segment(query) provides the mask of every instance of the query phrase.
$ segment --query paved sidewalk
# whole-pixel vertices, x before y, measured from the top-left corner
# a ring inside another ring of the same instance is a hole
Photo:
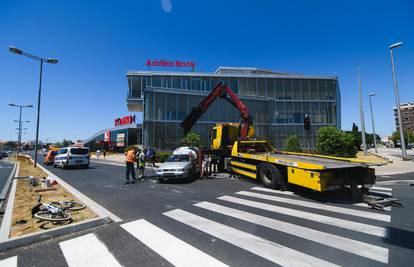
[[[394,162],[383,166],[375,166],[376,174],[380,176],[387,175],[403,174],[405,173],[414,172],[414,157],[414,151],[407,150],[408,156],[412,158],[413,160],[409,161],[403,161],[401,155],[401,150],[398,148],[378,148],[378,154],[393,161]]]

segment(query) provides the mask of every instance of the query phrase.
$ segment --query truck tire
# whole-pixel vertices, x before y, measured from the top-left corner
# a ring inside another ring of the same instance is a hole
[[[259,179],[264,186],[268,188],[275,189],[280,187],[280,184],[283,179],[281,172],[275,167],[270,164],[264,164],[260,166],[259,173],[258,172]]]

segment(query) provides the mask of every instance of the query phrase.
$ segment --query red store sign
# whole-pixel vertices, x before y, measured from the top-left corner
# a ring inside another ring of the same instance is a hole
[[[135,115],[128,115],[130,116],[126,116],[121,118],[117,118],[114,120],[114,124],[115,126],[119,126],[129,124],[135,123],[136,119]]]
[[[174,61],[162,60],[152,60],[148,59],[145,65],[149,67],[188,67],[195,68],[196,64],[192,61],[182,61],[178,60]]]

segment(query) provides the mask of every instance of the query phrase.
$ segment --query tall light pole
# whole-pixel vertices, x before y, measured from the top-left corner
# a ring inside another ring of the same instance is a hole
[[[361,132],[363,149],[365,156],[367,153],[367,148],[365,134],[365,123],[364,118],[363,103],[362,92],[360,76],[360,69],[358,66],[357,71],[358,88],[359,92],[359,106],[360,114],[361,128]]]
[[[41,96],[42,76],[43,62],[49,63],[51,64],[55,64],[59,61],[57,59],[49,58],[42,58],[25,52],[20,49],[16,48],[17,47],[10,46],[9,49],[10,52],[28,57],[32,59],[36,60],[40,62],[40,75],[39,82],[37,110],[36,134],[35,143],[35,148],[34,167],[38,166],[37,165],[37,158],[38,142],[39,130],[40,112]]]
[[[400,102],[398,88],[397,80],[395,70],[394,58],[393,53],[393,49],[401,47],[403,43],[402,42],[398,42],[389,46],[390,52],[390,57],[391,61],[393,78],[394,86],[394,90],[396,102],[396,106],[397,110],[399,124],[400,138],[402,153],[403,160],[408,159],[405,146],[405,142],[404,137],[402,119],[401,120]]]
[[[18,129],[18,148],[17,152],[19,153],[20,151],[21,141],[22,123],[21,116],[22,118],[22,109],[25,108],[31,108],[34,106],[32,105],[20,105],[12,103],[9,104],[9,106],[14,107],[18,107],[19,109],[19,119],[18,124],[19,122]]]
[[[372,97],[376,95],[375,93],[370,93],[369,96],[370,103],[371,117],[372,122],[373,136],[374,145],[375,153],[378,153],[377,149],[376,140],[376,136],[374,120],[374,116],[372,104]]]

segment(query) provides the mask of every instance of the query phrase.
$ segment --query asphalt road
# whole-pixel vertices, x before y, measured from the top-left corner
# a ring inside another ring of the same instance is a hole
[[[0,192],[1,192],[5,185],[10,175],[10,174],[13,169],[13,164],[10,164],[10,163],[3,160],[0,160]]]
[[[124,167],[92,163],[90,169],[68,170],[48,168],[67,182],[124,220],[123,221],[83,232],[0,254],[0,261],[17,259],[19,266],[43,266],[49,264],[56,266],[74,266],[82,263],[73,259],[92,260],[88,265],[99,264],[99,259],[104,259],[107,265],[143,266],[169,266],[192,262],[194,266],[204,265],[257,266],[292,265],[301,266],[307,263],[315,266],[332,265],[351,266],[405,266],[414,260],[414,187],[406,184],[388,186],[380,191],[400,198],[404,206],[386,211],[373,211],[367,207],[354,205],[337,196],[301,191],[294,194],[275,191],[262,191],[260,186],[252,181],[223,178],[199,180],[186,184],[159,184],[149,181],[124,186]],[[388,179],[399,179],[395,176]]]

